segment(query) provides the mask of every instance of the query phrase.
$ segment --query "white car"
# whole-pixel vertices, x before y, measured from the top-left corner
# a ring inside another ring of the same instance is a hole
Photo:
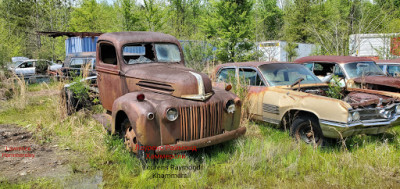
[[[45,60],[29,59],[31,60],[26,60],[15,66],[17,67],[13,68],[12,69],[12,70],[15,74],[20,75],[26,76],[38,74],[45,74],[47,71],[54,63],[53,63],[49,61]]]

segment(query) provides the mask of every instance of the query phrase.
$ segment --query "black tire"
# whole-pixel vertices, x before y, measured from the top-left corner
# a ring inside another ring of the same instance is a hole
[[[298,141],[302,141],[308,144],[314,144],[318,146],[321,146],[324,140],[323,134],[318,121],[316,118],[310,116],[306,116],[300,115],[294,119],[290,128],[290,135]]]

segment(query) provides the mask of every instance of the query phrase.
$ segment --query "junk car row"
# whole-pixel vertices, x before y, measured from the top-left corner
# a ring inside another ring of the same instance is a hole
[[[252,119],[279,125],[288,129],[293,137],[307,143],[321,144],[325,138],[341,138],[359,134],[378,134],[397,124],[400,116],[400,95],[398,91],[397,78],[389,77],[370,59],[343,57],[308,57],[292,63],[272,62],[250,62],[221,64],[215,68],[213,75],[215,79],[215,83],[206,75],[185,67],[184,58],[181,45],[174,36],[153,32],[118,32],[102,34],[98,39],[95,66],[97,82],[100,101],[107,113],[96,116],[113,134],[119,134],[128,150],[138,154],[139,158],[144,158],[146,153],[167,154],[178,152],[164,149],[168,146],[194,146],[201,148],[234,139],[245,134],[247,128],[239,126],[243,102],[229,90],[236,84],[233,80],[244,80],[249,93],[247,99],[251,105],[247,108]],[[342,87],[337,93],[337,98],[331,95],[333,75],[341,80]],[[155,146],[157,150],[146,152],[138,150],[137,146]],[[70,83],[65,89],[65,93],[69,92]]]

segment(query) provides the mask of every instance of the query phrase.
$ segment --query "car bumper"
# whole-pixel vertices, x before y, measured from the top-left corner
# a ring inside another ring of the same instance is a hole
[[[244,135],[246,131],[246,127],[241,127],[237,129],[230,131],[226,131],[225,133],[209,137],[196,140],[188,141],[181,141],[176,144],[158,146],[156,149],[155,153],[158,154],[172,154],[181,152],[186,150],[174,150],[177,149],[183,149],[187,147],[196,147],[193,149],[196,149],[214,145],[216,144],[225,142],[239,137],[240,136]]]
[[[377,134],[385,132],[388,128],[392,127],[392,126],[400,124],[400,115],[395,115],[392,119],[388,120],[384,120],[382,119],[378,120],[374,120],[362,121],[354,123],[342,123],[325,120],[320,120],[320,125],[324,136],[330,138],[342,138],[354,135],[361,134]]]

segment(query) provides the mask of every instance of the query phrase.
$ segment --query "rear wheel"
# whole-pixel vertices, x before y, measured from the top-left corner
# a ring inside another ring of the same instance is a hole
[[[291,126],[290,129],[290,135],[293,137],[298,141],[303,141],[308,144],[314,144],[318,146],[320,146],[322,143],[324,139],[322,131],[317,120],[314,118],[310,116],[297,116],[293,121]]]

